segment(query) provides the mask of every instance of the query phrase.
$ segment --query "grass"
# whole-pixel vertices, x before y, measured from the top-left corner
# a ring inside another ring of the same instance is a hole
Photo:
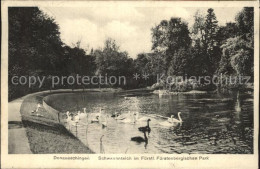
[[[43,115],[43,117],[32,116],[31,111],[36,109],[38,102],[42,103],[43,98],[41,94],[31,96],[27,97],[23,102],[21,106],[22,121],[24,126],[25,126],[30,146],[31,151],[36,154],[58,154],[60,153],[65,154],[78,153],[76,154],[85,153],[89,154],[94,153],[78,139],[67,130],[62,124],[58,123],[55,119],[55,115],[52,114],[46,111],[43,107],[39,109],[39,114]]]

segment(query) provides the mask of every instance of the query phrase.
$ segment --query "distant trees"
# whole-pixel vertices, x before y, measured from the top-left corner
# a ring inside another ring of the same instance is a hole
[[[173,66],[177,66],[173,64],[178,60],[183,60],[184,58],[176,54],[179,50],[189,48],[189,47],[191,43],[191,39],[189,36],[189,32],[188,28],[187,23],[181,21],[181,18],[172,18],[168,21],[164,20],[158,25],[153,28],[152,29],[152,42],[153,44],[152,49],[155,53],[163,55],[164,66],[165,70],[164,74],[170,74],[175,73],[171,71],[174,70]],[[180,64],[183,61],[179,61]]]
[[[33,76],[41,75],[45,75],[52,74],[58,70],[63,65],[59,62],[63,56],[63,44],[60,38],[59,28],[54,19],[49,17],[40,11],[38,8],[32,7],[23,8],[19,7],[12,7],[8,9],[9,21],[9,31],[8,35],[9,39],[8,43],[9,47],[8,49],[9,55],[8,60],[9,58],[9,97],[11,98],[16,96],[23,95],[31,90],[40,90],[38,89],[32,89],[24,88],[20,86],[13,86],[11,83],[11,79],[12,75],[24,76],[35,75]]]
[[[188,24],[180,18],[172,18],[169,20],[163,20],[157,25],[151,29],[152,37],[152,53],[139,53],[136,59],[131,59],[126,51],[121,51],[120,48],[113,39],[109,38],[105,40],[103,48],[93,49],[90,52],[80,47],[80,40],[72,47],[63,44],[60,38],[59,26],[56,24],[54,19],[48,16],[35,7],[13,7],[8,10],[9,18],[9,83],[9,98],[13,98],[31,92],[50,88],[50,84],[45,85],[43,89],[28,89],[21,86],[13,86],[10,79],[13,75],[24,76],[48,76],[47,80],[51,80],[51,76],[63,75],[67,76],[76,74],[83,75],[123,76],[127,77],[129,81],[128,86],[121,86],[119,87],[133,88],[149,86],[156,82],[157,75],[184,76],[212,76],[217,74],[232,75],[248,75],[253,77],[254,45],[254,13],[253,8],[247,7],[238,13],[236,17],[235,23],[228,23],[224,26],[218,26],[218,22],[213,9],[209,8],[206,15],[197,10],[194,16],[194,23],[189,31]],[[144,74],[145,73],[149,74],[149,82],[140,80],[134,82],[133,77],[134,73]],[[59,86],[61,88],[67,88],[72,86]],[[83,86],[73,86],[82,88]]]
[[[95,74],[98,75],[98,74],[105,75],[105,74],[109,75],[118,76],[122,75],[127,76],[130,74],[129,69],[132,65],[133,60],[129,57],[127,52],[125,51],[121,52],[119,47],[113,39],[109,38],[105,40],[104,47],[103,49],[99,49],[95,50],[93,54],[95,58],[96,70]]]
[[[223,52],[222,54],[221,63],[218,70],[220,74],[221,73],[225,74],[242,75],[253,76],[253,72],[254,66],[253,67],[254,57],[254,21],[253,8],[249,7],[245,7],[242,11],[238,13],[236,17],[236,22],[234,26],[233,24],[234,29],[238,31],[234,32],[232,36],[225,40],[221,47]]]
[[[218,26],[218,22],[213,9],[209,8],[206,15],[204,15],[199,11],[196,12],[194,16],[194,23],[189,32],[187,24],[182,22],[180,18],[171,18],[171,21],[162,20],[159,24],[152,28],[152,49],[154,53],[148,55],[142,54],[136,59],[138,64],[136,65],[138,70],[138,65],[142,65],[143,70],[174,76],[213,76],[218,74],[233,75],[248,75],[253,76],[253,58],[254,46],[253,35],[254,27],[253,8],[245,8],[236,15],[236,23],[228,23],[224,26]],[[161,63],[163,69],[154,69],[157,67],[151,66],[149,70],[149,65],[158,65]],[[149,56],[159,56],[152,61]],[[143,64],[138,63],[142,61]]]
[[[15,74],[30,74],[31,72],[35,72],[35,70],[54,71],[57,69],[56,64],[63,55],[62,43],[60,39],[60,34],[58,25],[55,23],[54,19],[49,17],[41,12],[38,8],[33,7],[23,8],[13,7],[9,9],[9,59],[10,73]]]

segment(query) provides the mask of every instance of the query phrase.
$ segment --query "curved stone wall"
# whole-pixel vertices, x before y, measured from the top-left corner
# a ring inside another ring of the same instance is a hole
[[[43,106],[45,109],[47,111],[52,115],[54,119],[55,119],[59,122],[61,122],[60,116],[60,112],[57,110],[53,108],[46,103],[48,99],[49,96],[45,96],[47,97],[44,97],[43,102]]]

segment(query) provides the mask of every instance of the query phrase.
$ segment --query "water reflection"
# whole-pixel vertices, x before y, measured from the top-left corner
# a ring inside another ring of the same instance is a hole
[[[65,113],[68,110],[75,113],[85,107],[90,119],[93,112],[98,112],[100,108],[104,108],[104,114],[108,115],[107,122],[107,127],[103,128],[100,123],[90,123],[86,126],[79,126],[77,129],[77,136],[94,151],[98,153],[190,153],[227,153],[231,154],[238,153],[253,153],[253,99],[252,95],[239,94],[239,98],[237,95],[214,95],[216,94],[193,95],[163,96],[142,94],[126,96],[112,93],[88,93],[84,94],[76,94],[56,95],[52,96],[51,105]],[[139,121],[135,123],[125,123],[110,116],[115,112],[119,112],[123,114],[128,113],[128,111],[140,113],[140,117],[146,117],[151,119],[150,127],[152,132],[147,136],[147,143],[138,144],[130,139],[133,137],[141,137],[145,139],[144,134],[137,129],[147,125],[147,121]],[[164,126],[160,124],[164,122],[172,115],[177,116],[178,112],[182,112],[183,123],[176,124],[171,126]],[[240,105],[240,111],[237,111],[236,105]],[[74,125],[72,132],[76,130]]]

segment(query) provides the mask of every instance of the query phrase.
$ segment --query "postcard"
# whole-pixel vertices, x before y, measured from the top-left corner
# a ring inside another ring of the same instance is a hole
[[[1,168],[8,168],[215,168],[234,168],[238,169],[251,168],[258,168],[259,100],[259,2],[254,1],[94,1],[15,1],[1,1],[2,6],[1,85]]]

